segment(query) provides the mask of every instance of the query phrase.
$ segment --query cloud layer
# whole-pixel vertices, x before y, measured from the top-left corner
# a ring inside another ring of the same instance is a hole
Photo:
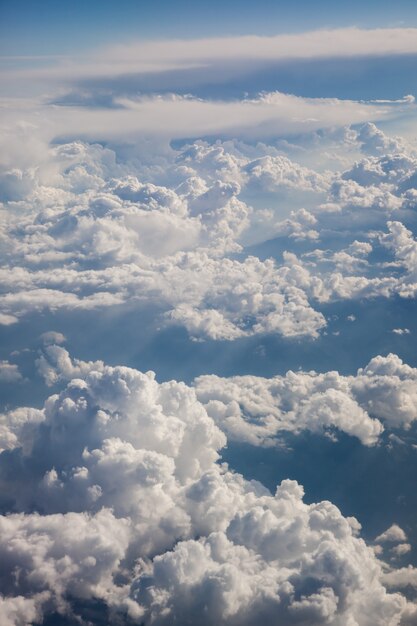
[[[284,479],[273,496],[259,483],[249,482],[217,461],[226,440],[191,387],[174,381],[158,384],[152,373],[94,363],[72,362],[61,347],[55,347],[62,373],[70,380],[60,393],[50,397],[42,410],[21,409],[8,417],[15,439],[0,456],[3,510],[14,511],[0,516],[2,600],[0,614],[5,624],[23,625],[54,612],[69,615],[80,614],[82,603],[100,600],[114,620],[148,624],[195,623],[196,619],[205,624],[249,624],[261,618],[267,623],[315,624],[371,626],[378,615],[378,624],[397,624],[414,609],[399,592],[386,592],[385,583],[401,588],[400,572],[384,565],[359,536],[360,524],[353,518],[345,518],[329,501],[308,505],[303,502],[303,488],[294,481]]]
[[[165,311],[160,323],[182,324],[193,338],[230,340],[261,333],[277,333],[285,337],[317,337],[327,324],[319,304],[344,300],[374,297],[413,296],[416,288],[416,261],[414,237],[417,159],[414,150],[399,139],[390,139],[370,123],[357,130],[345,129],[346,150],[367,153],[343,171],[314,170],[281,154],[279,149],[259,143],[254,147],[233,141],[210,144],[200,141],[152,155],[146,163],[134,157],[121,159],[116,150],[78,141],[47,148],[34,147],[36,156],[25,155],[20,168],[3,167],[2,197],[5,216],[1,243],[4,261],[0,271],[7,291],[0,296],[0,322],[7,325],[30,313],[44,309],[91,310],[126,305],[139,307],[147,302]],[[277,239],[277,257],[264,259],[245,253],[243,246],[273,237]],[[300,256],[300,241],[306,244]]]
[[[297,434],[306,430],[317,433],[325,433],[335,438],[337,430],[356,437],[365,445],[376,445],[385,428],[391,430],[408,430],[417,419],[416,402],[416,390],[417,370],[403,363],[397,355],[390,354],[374,358],[354,376],[342,376],[336,370],[321,374],[316,372],[288,371],[285,375],[268,378],[253,376],[239,376],[224,378],[213,375],[198,376],[192,384],[197,398],[209,415],[230,440],[243,441],[256,445],[271,446],[281,443],[280,438],[290,433]],[[37,366],[48,387],[87,373],[92,368],[104,368],[101,362],[87,362],[72,359],[64,347],[56,345],[45,345],[37,361]]]
[[[259,351],[269,338],[295,350],[318,345],[357,323],[357,315],[371,299],[413,304],[417,290],[417,147],[387,130],[390,123],[413,123],[416,107],[413,95],[391,100],[308,98],[269,90],[255,95],[199,97],[193,88],[214,78],[221,83],[233,75],[293,59],[417,55],[416,29],[367,30],[351,29],[275,37],[141,43],[104,50],[98,54],[13,73],[17,93],[22,86],[32,92],[30,98],[3,98],[0,140],[0,279],[0,327],[6,338],[41,320],[43,346],[35,359],[27,346],[0,355],[0,382],[13,398],[0,419],[0,623],[9,626],[29,626],[63,618],[85,624],[94,611],[97,623],[159,625],[252,626],[256,624],[314,626],[409,626],[416,622],[416,569],[409,562],[413,539],[408,525],[393,523],[368,545],[362,537],[360,523],[327,501],[308,503],[300,483],[283,479],[274,493],[239,474],[221,460],[228,441],[278,447],[304,432],[321,434],[336,442],[340,434],[356,437],[365,447],[391,445],[416,427],[416,362],[400,358],[402,345],[413,340],[413,319],[390,318],[385,343],[372,359],[360,370],[323,371],[318,360],[314,370],[273,367],[274,376],[227,376],[191,373],[189,385],[174,379],[159,383],[154,372],[73,358],[64,345],[76,312],[94,324],[107,314],[115,328],[129,316],[130,339],[171,327],[183,328],[177,359],[187,358],[188,339],[231,351],[247,344]],[[160,93],[150,88],[175,76],[190,84],[190,93]],[[137,74],[150,76],[148,91],[137,88]],[[44,401],[40,375],[52,394]],[[98,357],[86,348],[84,359]]]

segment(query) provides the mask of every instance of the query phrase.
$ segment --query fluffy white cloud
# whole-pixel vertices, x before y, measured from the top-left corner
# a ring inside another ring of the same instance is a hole
[[[371,414],[377,416],[384,421],[387,426],[395,428],[400,427],[408,429],[417,418],[416,403],[416,387],[417,369],[406,365],[397,355],[389,354],[385,357],[381,356],[374,357],[365,368],[358,370],[357,376],[352,379],[352,392],[359,403]]]
[[[103,509],[94,516],[83,513],[69,513],[65,515],[13,514],[0,517],[1,538],[0,549],[2,564],[0,572],[2,591],[9,605],[13,605],[13,600],[26,615],[29,608],[32,616],[41,613],[42,608],[46,611],[56,609],[63,613],[71,611],[67,606],[67,599],[70,595],[75,598],[93,598],[107,599],[114,585],[113,579],[128,544],[129,522],[124,519],[116,519],[111,511]],[[32,600],[32,606],[19,604],[19,596],[15,599],[16,587],[27,600]],[[24,623],[15,607],[15,614],[11,619],[11,624]]]
[[[41,601],[47,598],[46,594],[39,594],[34,598],[26,598],[22,596],[6,597],[0,596],[0,615],[1,621],[4,626],[30,626],[35,623],[40,623],[42,620],[42,612],[40,608]]]
[[[302,133],[327,128],[388,120],[416,106],[409,102],[393,102],[377,103],[333,98],[306,98],[276,91],[252,99],[232,100],[207,100],[175,94],[125,97],[115,96],[111,107],[57,106],[40,101],[31,101],[29,107],[16,100],[12,108],[4,107],[3,118],[7,128],[14,127],[19,124],[23,116],[26,123],[36,127],[49,142],[58,136],[84,137],[91,141],[130,141],[132,137],[139,141],[150,136],[157,142],[187,137],[222,136],[262,140],[277,135]],[[5,186],[13,194],[19,191],[23,192],[32,185],[31,175],[15,170],[16,166],[5,171]]]
[[[260,187],[262,190],[275,191],[280,187],[285,187],[296,190],[310,191],[320,193],[326,192],[329,187],[331,174],[327,173],[321,174],[293,162],[284,156],[266,156],[254,160],[245,166],[244,171],[248,176],[249,182]]]
[[[4,260],[0,273],[7,290],[0,297],[0,323],[13,324],[23,315],[44,309],[94,309],[151,303],[166,312],[161,321],[185,325],[192,337],[230,340],[258,333],[278,333],[286,337],[317,336],[327,322],[314,303],[343,299],[414,294],[415,285],[412,234],[401,221],[413,225],[414,183],[417,161],[411,152],[382,153],[357,161],[342,173],[314,170],[289,159],[277,147],[264,144],[245,145],[237,140],[211,143],[198,141],[177,150],[165,146],[145,159],[134,154],[122,159],[112,148],[77,141],[41,150],[36,147],[30,157],[15,155],[23,171],[31,172],[33,185],[9,198],[0,242]],[[263,241],[274,236],[285,249],[282,262],[247,256],[241,246]],[[377,135],[380,144],[387,149],[406,149],[370,125],[351,133],[350,143],[359,151],[366,135]],[[401,276],[395,266],[375,261],[371,253],[379,239],[404,267],[407,273]],[[316,242],[317,247],[295,257],[293,250],[301,242]],[[397,218],[387,223],[391,233],[385,236],[371,231],[386,231],[386,219]],[[343,249],[338,242],[341,230],[347,240]],[[300,194],[307,194],[308,208],[302,207]]]
[[[64,343],[66,340],[65,336],[62,333],[54,331],[47,331],[43,333],[42,332],[41,338],[45,346],[46,345],[58,345]]]
[[[361,144],[361,150],[366,154],[388,154],[404,152],[407,148],[407,142],[403,139],[399,137],[390,138],[382,131],[375,126],[371,121],[363,125],[358,132],[357,139]]]
[[[8,418],[10,429],[15,428],[15,441],[0,456],[1,495],[15,512],[0,516],[2,600],[0,610],[6,624],[21,626],[52,612],[79,615],[78,601],[101,600],[111,614],[150,624],[188,623],[249,624],[261,617],[267,623],[314,624],[370,626],[376,623],[391,626],[410,610],[401,593],[388,593],[382,582],[387,576],[375,554],[359,536],[360,524],[353,518],[345,518],[331,502],[304,504],[302,487],[292,480],[284,480],[273,495],[257,482],[249,482],[218,462],[219,452],[227,442],[192,388],[174,381],[158,384],[152,373],[143,374],[133,369],[70,360],[61,346],[46,346],[46,358],[42,363],[44,373],[55,368],[58,378],[70,380],[61,393],[49,397],[43,410],[23,409]],[[23,429],[30,420],[30,432]]]
[[[15,382],[22,380],[22,376],[16,364],[12,364],[6,360],[2,360],[4,361],[0,361],[0,382],[10,383]]]
[[[417,568],[410,566],[406,567],[389,571],[384,575],[384,580],[388,587],[402,588],[407,587],[412,587],[417,588]]]
[[[196,378],[195,385],[198,398],[206,407],[208,412],[230,438],[249,442],[256,445],[275,445],[280,435],[286,432],[298,432],[305,429],[315,432],[337,429],[357,437],[366,445],[376,444],[384,426],[408,428],[417,419],[416,402],[416,390],[417,370],[402,363],[398,356],[390,354],[385,357],[376,357],[364,368],[359,370],[356,376],[342,376],[337,371],[321,374],[314,372],[289,372],[284,376],[276,376],[269,379],[252,376],[238,376],[230,378],[222,378],[213,375]]]
[[[401,557],[409,553],[412,549],[412,548],[411,544],[407,543],[401,543],[391,548],[391,553],[396,557]]]
[[[415,209],[417,201],[417,158],[412,146],[379,130],[372,122],[415,112],[414,98],[375,102],[301,97],[275,92],[237,100],[209,100],[174,94],[133,97],[112,96],[105,106],[89,107],[97,93],[89,94],[79,94],[74,107],[31,100],[1,101],[4,118],[0,143],[1,258],[0,324],[6,326],[47,310],[98,312],[110,307],[117,323],[119,309],[139,311],[150,304],[161,324],[182,324],[193,339],[230,340],[273,332],[288,338],[317,338],[327,322],[318,307],[341,299],[416,295]],[[284,479],[273,494],[260,484],[233,472],[220,458],[228,438],[266,446],[305,430],[335,438],[339,430],[370,446],[378,442],[383,429],[409,428],[417,421],[416,371],[392,354],[376,357],[354,375],[297,371],[273,378],[200,376],[190,385],[174,381],[158,384],[153,373],[73,359],[61,345],[66,337],[54,331],[43,333],[37,369],[55,391],[42,408],[19,407],[0,416],[0,622],[8,626],[28,626],[56,613],[81,622],[84,604],[99,603],[109,623],[239,625],[258,623],[341,626],[406,626],[415,621],[416,607],[405,598],[415,581],[415,569],[394,567],[411,549],[404,532],[395,525],[375,539],[379,544],[368,547],[360,535],[360,524],[328,502],[305,504],[301,485]],[[146,43],[102,52],[100,63],[92,57],[95,77],[205,65],[211,71],[228,61],[232,72],[250,56],[261,62],[286,58],[416,52],[415,29],[347,30],[280,37]],[[56,82],[92,75],[88,60],[13,75],[16,81],[39,77]],[[0,362],[0,378],[10,383],[21,378],[17,365]],[[210,140],[182,140],[203,135],[218,137]]]
[[[9,291],[0,297],[0,305],[5,319],[15,319],[26,313],[44,308],[93,309],[137,300],[150,301],[166,308],[166,319],[183,324],[193,336],[217,339],[229,339],[262,332],[277,332],[286,336],[316,335],[325,324],[324,317],[313,309],[305,292],[305,283],[312,280],[289,266],[290,260],[281,268],[271,260],[261,261],[254,257],[239,260],[230,256],[240,250],[239,237],[249,227],[252,209],[239,199],[240,185],[229,181],[236,169],[249,160],[236,161],[221,148],[209,148],[199,145],[184,151],[173,172],[181,181],[176,191],[164,186],[140,182],[134,174],[123,175],[110,150],[74,143],[55,149],[54,158],[64,162],[64,170],[55,174],[54,187],[38,185],[35,197],[29,196],[24,203],[13,203],[3,241],[6,263],[0,271]],[[303,225],[314,220],[305,210],[296,214],[297,221],[292,227],[295,236],[303,238]],[[8,270],[12,263],[14,267],[13,278]]]
[[[381,237],[382,242],[388,249],[392,250],[394,255],[398,262],[405,270],[405,275],[400,278],[398,292],[405,297],[414,297],[417,287],[417,242],[413,236],[413,233],[400,222],[396,221],[388,222],[388,233]]]
[[[379,535],[375,538],[375,542],[379,543],[392,542],[397,543],[406,541],[407,537],[403,529],[397,524],[393,524],[385,531]]]
[[[1,416],[0,427],[0,451],[21,447],[23,451],[30,451],[34,435],[36,431],[38,424],[44,420],[44,415],[42,411],[38,409],[21,407],[7,412]]]
[[[307,624],[373,624],[377,614],[379,624],[389,624],[390,620],[398,619],[401,603],[400,596],[387,596],[375,582],[375,562],[369,551],[360,549],[351,527],[328,502],[306,508],[301,501],[302,491],[296,483],[284,481],[278,489],[275,498],[269,498],[267,510],[261,503],[247,511],[242,511],[232,520],[226,533],[213,533],[206,538],[181,543],[171,552],[155,558],[151,570],[134,583],[134,597],[149,607],[149,623],[168,624],[176,620],[187,624],[198,618],[202,624],[250,624],[261,619],[266,623]],[[346,547],[343,553],[338,550],[342,544]],[[329,569],[338,574],[329,577]]]
[[[335,429],[357,437],[366,445],[373,445],[377,442],[385,427],[407,429],[417,420],[416,401],[416,391],[417,369],[404,364],[396,354],[374,357],[366,367],[359,369],[356,375],[344,376],[335,371],[325,373],[290,371],[283,376],[264,378],[250,375],[225,378],[213,375],[200,376],[194,380],[193,385],[198,400],[218,426],[230,439],[268,446],[275,445],[285,433],[298,433],[304,430],[333,434]],[[85,377],[91,369],[103,369],[103,362],[86,362],[71,358],[67,350],[60,346],[47,346],[37,361],[38,368],[48,385],[80,376]],[[406,541],[406,537],[398,526],[394,526],[374,541],[381,542],[399,532],[398,541]]]

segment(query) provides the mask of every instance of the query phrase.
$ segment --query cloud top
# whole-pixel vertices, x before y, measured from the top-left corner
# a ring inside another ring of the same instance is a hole
[[[69,381],[61,391],[47,399],[43,410],[23,409],[9,421],[15,436],[14,444],[0,455],[0,478],[8,491],[1,496],[13,512],[0,515],[0,579],[2,583],[0,614],[8,625],[21,626],[54,613],[79,618],[82,604],[100,600],[109,620],[152,624],[193,623],[234,625],[251,624],[261,618],[267,623],[371,626],[376,618],[381,626],[396,624],[410,607],[401,593],[388,593],[384,585],[384,570],[374,551],[359,537],[360,525],[354,518],[345,518],[331,502],[304,504],[302,487],[293,480],[283,480],[273,495],[257,482],[249,482],[218,461],[220,451],[227,441],[191,388],[174,381],[159,384],[152,373],[97,363],[70,362],[60,346],[56,348]]]

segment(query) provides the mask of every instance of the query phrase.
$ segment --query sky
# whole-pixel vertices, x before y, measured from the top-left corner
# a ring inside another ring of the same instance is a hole
[[[77,0],[58,2],[51,0],[2,0],[0,7],[1,25],[2,55],[44,55],[76,53],[110,42],[120,42],[139,37],[144,39],[181,38],[250,34],[274,35],[278,33],[301,32],[324,28],[336,28],[348,25],[364,28],[417,26],[417,9],[413,0],[400,0],[394,3],[389,0],[369,0],[365,2],[354,0],[344,3],[336,3],[330,0],[311,1],[299,0],[290,3],[282,0],[260,0],[255,7],[249,0],[236,0],[207,2],[186,0],[156,0],[152,2],[140,0],[121,0],[117,3],[112,0]]]
[[[417,624],[417,351],[417,102],[417,7],[414,2],[240,1],[220,2],[1,1],[0,6],[0,588],[0,623],[5,626],[172,626],[413,626]]]

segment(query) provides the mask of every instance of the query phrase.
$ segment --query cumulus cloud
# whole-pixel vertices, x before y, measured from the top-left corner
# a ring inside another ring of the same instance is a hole
[[[197,397],[209,415],[230,440],[244,441],[254,445],[267,446],[277,445],[288,432],[296,434],[306,430],[317,433],[333,434],[338,430],[356,437],[365,445],[373,445],[377,443],[384,428],[409,428],[417,419],[415,391],[417,370],[403,363],[397,355],[390,354],[385,357],[377,356],[364,368],[359,369],[355,376],[344,376],[335,371],[323,373],[296,371],[289,371],[285,375],[266,378],[248,375],[225,378],[213,375],[198,376],[192,383]],[[37,360],[37,366],[47,385],[52,385],[78,376],[85,377],[90,370],[104,367],[102,362],[86,362],[71,358],[67,350],[60,346],[47,346]],[[399,527],[395,525],[376,539],[376,543],[394,539],[395,533],[404,533]],[[399,534],[397,540],[405,542],[407,536]]]
[[[38,423],[43,421],[43,413],[39,409],[22,407],[13,410],[1,415],[0,432],[0,451],[16,448],[16,446],[20,446],[24,450],[30,450],[32,442],[32,438]]]
[[[258,508],[239,515],[232,521],[226,534],[214,533],[206,539],[178,544],[174,551],[155,559],[151,571],[141,585],[141,580],[134,583],[135,597],[145,600],[152,607],[150,613],[153,623],[167,624],[176,619],[186,622],[194,620],[197,613],[204,624],[250,624],[260,619],[268,623],[342,624],[345,619],[364,624],[371,624],[370,610],[377,610],[379,622],[388,624],[400,607],[399,598],[384,596],[374,587],[377,596],[372,599],[372,593],[360,599],[358,573],[353,555],[342,557],[331,540],[319,546],[313,538],[319,530],[316,521],[327,519],[335,513],[331,505],[323,503],[307,512],[301,505],[299,487],[290,481],[285,481],[278,489],[268,511]],[[293,528],[291,533],[294,542],[290,551],[283,549],[279,539],[281,532],[286,535],[290,529],[282,529],[283,515],[290,507],[296,515],[300,533]],[[292,570],[293,559],[301,547],[304,531],[311,542],[312,560],[307,564],[302,557],[301,569]],[[340,540],[352,537],[349,525],[340,524],[333,518],[339,530],[334,529]],[[341,574],[337,584],[332,584],[326,570],[331,563]],[[302,591],[303,582],[321,577],[319,586],[313,585],[314,591]],[[348,613],[340,607],[345,603],[353,602]],[[369,565],[369,555],[362,555],[366,560],[365,570]],[[287,576],[282,577],[282,568],[287,568]],[[293,592],[301,585],[299,594]]]
[[[368,122],[361,127],[356,138],[361,144],[361,150],[366,154],[383,154],[402,153],[407,150],[407,142],[400,137],[390,138],[382,131],[375,126],[372,122]]]
[[[87,598],[92,597],[104,599],[111,593],[113,586],[113,577],[126,550],[128,538],[128,520],[116,519],[110,511],[104,509],[94,516],[83,513],[71,513],[64,515],[13,514],[0,517],[1,535],[0,551],[2,556],[1,582],[6,604],[5,611],[13,625],[23,623],[28,619],[25,614],[23,621],[19,612],[27,614],[29,608],[31,618],[40,617],[43,612],[56,607],[61,613],[72,612],[67,606],[67,597]],[[15,597],[16,586],[27,601],[22,605],[21,596]]]
[[[2,100],[4,120],[0,142],[1,279],[0,324],[8,326],[45,312],[83,310],[87,316],[109,308],[117,323],[120,309],[140,312],[145,305],[157,311],[159,325],[182,325],[194,340],[232,340],[273,333],[290,340],[316,339],[328,324],[321,306],[340,300],[416,295],[415,209],[417,200],[417,157],[414,148],[401,138],[388,136],[373,123],[416,110],[412,96],[396,101],[362,101],[299,97],[274,91],[233,100],[205,99],[183,94],[113,95],[95,102],[96,92],[80,91],[80,82],[94,71],[96,78],[183,68],[204,72],[228,62],[233,69],[251,56],[261,63],[287,58],[416,53],[414,28],[367,31],[352,29],[271,38],[250,37],[204,41],[150,42],[104,51],[97,57],[14,74],[17,80],[45,79],[75,90],[75,107],[62,99]],[[414,620],[417,608],[408,600],[410,587],[415,587],[415,569],[395,566],[411,549],[404,531],[395,525],[377,537],[372,547],[364,542],[358,520],[344,516],[330,501],[305,504],[302,485],[284,479],[273,494],[258,482],[246,480],[221,461],[222,450],[230,439],[268,447],[306,430],[336,438],[338,431],[358,438],[364,446],[377,445],[384,429],[410,429],[417,419],[416,370],[393,354],[375,357],[354,375],[300,370],[268,379],[255,376],[200,376],[189,385],[173,380],[159,384],[154,373],[71,358],[62,332],[43,332],[36,367],[54,393],[43,404],[6,410],[0,421],[0,621],[7,626],[28,626],[57,614],[79,622],[88,620],[88,607],[99,605],[108,623],[240,625],[256,623],[343,626],[406,626]],[[22,379],[17,365],[0,362],[0,378],[7,383]]]
[[[7,361],[8,360],[0,361],[0,382],[7,383],[12,383],[17,381],[22,380],[22,376],[16,364],[12,364]]]
[[[413,297],[416,291],[417,285],[417,242],[413,236],[413,233],[400,222],[396,221],[391,221],[387,224],[389,232],[381,236],[382,244],[392,251],[397,261],[405,269],[405,275],[400,279],[399,289],[399,293],[406,297]]]
[[[317,192],[325,192],[329,187],[330,173],[321,174],[293,162],[285,156],[266,156],[252,161],[244,167],[244,171],[249,178],[249,182],[257,185],[264,190],[273,191],[280,187],[286,187],[293,189]]]
[[[54,331],[47,331],[43,333],[42,333],[41,337],[40,337],[44,344],[47,345],[58,345],[64,343],[66,340],[65,336],[62,333]]]
[[[406,365],[394,353],[384,357],[375,357],[364,369],[359,369],[356,376],[343,376],[336,372],[321,374],[314,372],[289,372],[284,376],[276,376],[270,379],[253,376],[238,376],[226,379],[211,375],[197,378],[195,384],[198,397],[205,405],[209,413],[230,438],[258,445],[274,445],[283,432],[298,432],[305,429],[315,432],[337,429],[357,437],[366,445],[376,444],[385,426],[408,428],[417,419],[415,389],[417,370]]]
[[[15,427],[15,441],[0,455],[3,507],[12,512],[0,516],[2,601],[0,610],[7,624],[18,626],[54,613],[80,617],[81,601],[101,601],[110,615],[147,624],[193,623],[216,624],[249,624],[261,618],[267,622],[370,626],[375,623],[388,626],[399,621],[408,604],[400,592],[388,593],[382,581],[388,576],[371,548],[359,537],[360,525],[354,518],[345,518],[331,502],[304,504],[302,487],[292,480],[284,480],[273,495],[257,482],[249,482],[217,461],[226,440],[191,387],[174,381],[159,384],[152,373],[97,363],[70,362],[61,346],[46,346],[46,353],[61,364],[62,377],[69,379],[61,392],[50,397],[42,410],[20,409],[20,415],[9,415],[10,430]],[[31,432],[23,430],[29,419]]]
[[[194,339],[230,340],[261,333],[277,333],[287,337],[317,336],[327,323],[316,304],[338,300],[414,294],[413,232],[395,217],[413,225],[412,181],[417,169],[416,158],[402,153],[370,157],[356,162],[343,172],[318,172],[278,154],[277,149],[264,144],[245,148],[240,142],[195,142],[153,157],[143,163],[135,157],[120,160],[115,149],[78,141],[49,148],[38,164],[33,187],[3,205],[8,209],[1,240],[4,262],[0,272],[7,291],[0,296],[0,323],[13,324],[29,312],[83,309],[87,311],[127,304],[139,307],[150,302],[164,312],[160,323],[182,324]],[[243,247],[275,236],[283,250],[274,260],[248,256]],[[396,266],[375,262],[373,254],[376,244],[382,244],[406,270],[400,275]],[[318,243],[297,257],[293,251],[300,242]],[[306,193],[310,208],[299,207],[294,199],[298,193]],[[340,232],[344,232],[345,248],[339,245]],[[320,245],[324,238],[331,248]]]
[[[391,548],[391,552],[394,556],[395,557],[401,557],[410,552],[412,548],[411,544],[407,543],[401,543]]]
[[[408,539],[403,529],[397,524],[394,524],[385,531],[376,537],[375,542],[379,543],[392,542],[397,543],[404,542]]]
[[[192,336],[219,339],[232,339],[262,332],[277,332],[285,336],[316,336],[325,323],[324,317],[311,306],[305,286],[313,281],[301,268],[297,271],[294,257],[287,257],[285,265],[279,267],[274,261],[248,257],[241,260],[231,257],[242,248],[238,238],[250,227],[253,210],[238,197],[242,187],[230,179],[240,167],[242,184],[246,184],[244,168],[249,159],[236,160],[222,149],[199,146],[184,150],[172,170],[180,183],[176,190],[151,183],[142,183],[132,174],[123,175],[123,167],[115,164],[115,155],[108,149],[76,143],[55,148],[54,162],[64,162],[52,186],[39,185],[34,193],[19,208],[25,211],[23,219],[13,204],[4,240],[6,262],[1,272],[9,291],[0,297],[0,305],[3,315],[15,318],[40,309],[94,309],[134,301],[150,301],[166,308],[166,320],[183,324]],[[297,213],[293,229],[294,237],[303,238],[303,224],[314,221],[305,210]],[[13,279],[8,271],[11,263],[14,267]]]

